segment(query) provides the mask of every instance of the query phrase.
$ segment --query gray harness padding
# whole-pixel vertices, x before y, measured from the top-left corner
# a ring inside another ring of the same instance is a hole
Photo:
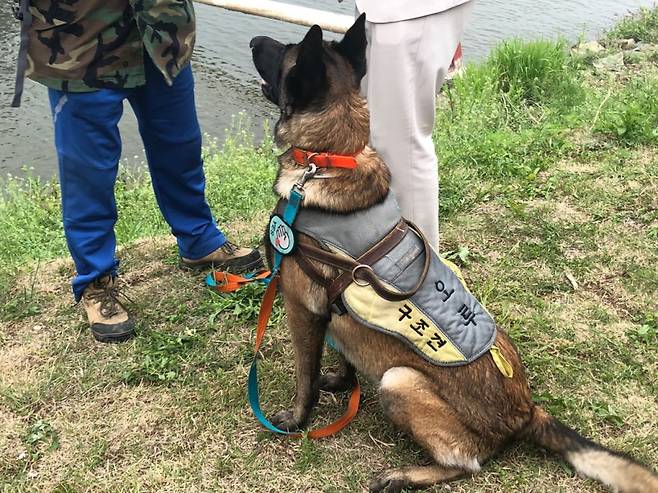
[[[350,298],[342,292],[341,298],[351,316],[373,329],[387,333],[404,340],[421,356],[433,363],[448,366],[467,364],[489,351],[496,338],[496,328],[494,320],[448,266],[439,257],[435,251],[431,250],[432,257],[429,272],[421,288],[407,303],[401,302],[390,305],[395,316],[392,320],[394,325],[411,323],[423,337],[422,341],[411,342],[396,330],[363,317],[363,313],[350,304]],[[401,219],[401,213],[392,192],[384,201],[370,208],[345,215],[326,212],[320,210],[301,208],[293,225],[294,229],[315,239],[326,249],[337,249],[356,259],[368,250],[392,230]],[[409,229],[399,244],[372,266],[374,271],[380,279],[401,291],[407,291],[414,287],[421,274],[424,261],[423,243],[416,233]],[[432,358],[433,348],[439,345],[442,338],[447,338],[464,357],[461,361],[443,361]],[[418,325],[419,318],[431,320],[440,330],[439,338],[432,339],[431,328]],[[281,203],[279,211],[284,209],[286,203]]]

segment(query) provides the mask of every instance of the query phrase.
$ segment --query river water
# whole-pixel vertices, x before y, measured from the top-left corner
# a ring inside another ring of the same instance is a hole
[[[273,119],[277,114],[261,96],[256,72],[252,65],[248,43],[252,36],[264,34],[284,41],[295,42],[302,38],[305,28],[281,22],[244,15],[204,5],[197,5],[198,25],[198,41],[193,61],[197,85],[197,104],[202,130],[208,137],[221,139],[236,115],[244,113],[258,136],[264,119]],[[517,37],[526,39],[564,37],[573,41],[583,34],[588,38],[595,37],[615,23],[619,16],[654,4],[653,0],[477,0],[474,15],[468,25],[463,44],[466,60],[480,60],[502,39]],[[24,168],[33,168],[33,173],[46,177],[54,175],[57,168],[46,91],[41,85],[27,81],[22,108],[16,109],[9,108],[13,89],[14,61],[18,43],[18,27],[10,12],[10,0],[0,0],[0,90],[0,178],[8,173],[21,175]],[[127,108],[120,128],[124,143],[124,159],[133,163],[143,159],[142,147],[131,111]],[[287,0],[290,2],[348,14],[354,11],[354,0],[347,0],[340,4],[333,0]]]

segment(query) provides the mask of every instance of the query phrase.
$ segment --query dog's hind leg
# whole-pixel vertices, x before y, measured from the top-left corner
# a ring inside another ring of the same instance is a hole
[[[397,426],[411,435],[413,439],[430,453],[436,463],[426,466],[413,466],[387,470],[370,484],[370,491],[374,493],[396,493],[405,488],[421,488],[476,472],[480,469],[480,458],[490,454],[483,454],[482,445],[475,434],[461,423],[450,406],[438,396],[432,384],[422,373],[408,367],[394,367],[385,372],[382,378],[379,391],[381,404],[387,417]]]
[[[453,479],[465,474],[464,470],[453,468],[447,468],[436,464],[425,466],[408,466],[390,470],[385,472],[379,476],[370,484],[369,491],[372,493],[398,493],[406,488],[422,488]]]
[[[321,376],[319,382],[319,388],[324,391],[334,393],[343,392],[353,388],[356,380],[356,372],[354,366],[349,363],[343,355],[339,353],[338,356],[340,361],[340,365],[338,370],[334,372],[328,372]]]

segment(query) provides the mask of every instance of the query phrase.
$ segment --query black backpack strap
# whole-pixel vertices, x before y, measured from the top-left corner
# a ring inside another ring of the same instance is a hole
[[[28,62],[28,50],[29,30],[32,24],[32,15],[30,11],[30,0],[17,0],[19,6],[13,9],[16,18],[21,21],[20,43],[17,64],[15,90],[11,107],[19,107],[21,103],[21,99],[23,91],[25,75],[27,70]]]

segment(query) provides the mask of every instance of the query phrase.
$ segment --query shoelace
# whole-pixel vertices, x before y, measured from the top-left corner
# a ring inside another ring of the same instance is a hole
[[[86,295],[88,299],[99,302],[100,304],[100,312],[103,317],[111,318],[119,313],[119,307],[122,306],[119,300],[119,296],[131,302],[133,301],[124,293],[122,293],[118,287],[109,283],[104,286],[94,286],[97,290]]]
[[[224,252],[229,255],[234,255],[238,248],[237,246],[229,241],[226,241],[223,246],[222,244],[221,250]]]

